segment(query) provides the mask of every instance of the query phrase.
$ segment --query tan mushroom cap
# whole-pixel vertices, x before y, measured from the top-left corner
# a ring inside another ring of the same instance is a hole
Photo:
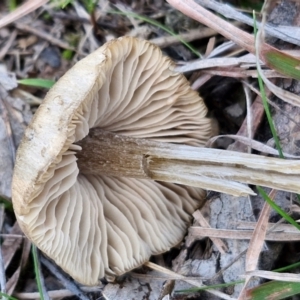
[[[206,116],[207,110],[202,100],[195,91],[190,89],[188,81],[180,74],[173,72],[174,62],[163,56],[159,48],[148,42],[129,37],[123,37],[108,43],[80,61],[63,76],[50,91],[32,119],[18,150],[12,187],[14,209],[19,223],[28,238],[76,280],[87,285],[94,285],[106,274],[120,275],[144,263],[151,255],[165,252],[183,239],[191,215],[201,204],[206,193],[201,189],[139,179],[80,174],[76,161],[75,151],[79,146],[73,144],[88,135],[90,128],[99,127],[116,133],[168,142],[202,146],[211,135],[211,121]]]

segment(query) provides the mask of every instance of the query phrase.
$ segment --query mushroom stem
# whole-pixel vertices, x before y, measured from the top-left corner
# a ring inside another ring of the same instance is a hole
[[[300,169],[300,160],[285,160],[224,150],[204,148],[166,143],[120,135],[94,128],[90,130],[89,135],[78,143],[82,150],[77,152],[78,164],[81,173],[88,174],[102,174],[114,176],[121,176],[150,179],[187,185],[230,194],[237,196],[255,194],[249,187],[240,183],[254,184],[299,193],[300,189],[299,179]]]

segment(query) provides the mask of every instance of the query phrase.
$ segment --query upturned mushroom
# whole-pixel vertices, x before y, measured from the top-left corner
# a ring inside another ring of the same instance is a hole
[[[184,76],[173,71],[174,63],[162,54],[160,49],[148,42],[129,37],[123,37],[108,43],[80,61],[61,78],[49,92],[30,123],[18,150],[12,185],[12,198],[17,219],[26,236],[63,269],[79,282],[88,285],[95,285],[104,275],[120,275],[143,264],[150,256],[164,252],[180,242],[191,219],[191,215],[203,202],[205,195],[203,188],[223,191],[234,194],[252,194],[252,190],[236,181],[258,184],[300,192],[297,182],[300,166],[294,162],[202,148],[212,133],[212,121],[206,117],[207,111],[202,99],[190,87]],[[268,176],[262,176],[262,172],[268,172]]]

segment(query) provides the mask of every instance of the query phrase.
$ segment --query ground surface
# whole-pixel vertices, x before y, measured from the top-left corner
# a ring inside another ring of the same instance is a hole
[[[212,30],[187,17],[162,0],[144,1],[101,1],[92,9],[82,1],[75,1],[63,8],[55,1],[49,2],[21,18],[16,18],[8,25],[0,28],[0,194],[3,205],[0,217],[3,236],[2,260],[6,274],[6,292],[19,299],[38,299],[34,270],[30,252],[30,245],[18,227],[11,206],[11,193],[10,189],[15,153],[26,126],[47,92],[46,88],[17,84],[15,79],[36,78],[56,80],[78,61],[109,40],[126,34],[149,40],[161,47],[165,54],[177,62],[179,67],[191,65],[191,71],[185,73],[193,88],[200,92],[210,110],[210,115],[218,121],[220,134],[236,134],[245,135],[246,101],[246,92],[253,101],[252,133],[256,140],[272,145],[273,141],[267,122],[263,117],[261,99],[256,93],[245,88],[245,82],[257,89],[257,79],[252,77],[255,63],[226,67],[227,57],[240,57],[246,54],[241,48],[229,45],[225,51],[220,50],[221,65],[199,70],[192,64],[198,60],[197,55],[153,22],[157,22],[180,34],[199,52],[208,56],[221,45],[226,45],[227,40]],[[264,202],[261,197],[231,197],[224,194],[209,192],[206,203],[202,210],[195,213],[194,227],[199,226],[227,230],[211,239],[212,231],[195,236],[191,230],[187,237],[178,248],[152,259],[154,263],[165,268],[162,272],[146,267],[135,270],[111,283],[104,280],[98,288],[80,287],[70,279],[60,277],[61,271],[42,264],[45,286],[51,298],[79,299],[211,299],[237,299],[243,287],[239,284],[219,289],[220,294],[203,292],[178,293],[177,291],[194,287],[202,282],[206,285],[233,282],[241,279],[240,275],[245,274],[246,254],[254,227],[262,210]],[[299,109],[273,96],[272,114],[284,151],[299,156]],[[254,259],[260,257],[257,269],[269,271],[298,261],[299,246],[295,232],[291,231],[291,236],[296,241],[288,243],[281,241],[279,237],[272,242],[264,243],[258,254],[253,254]],[[274,1],[268,9],[270,24],[299,26],[299,8],[294,1]],[[299,218],[299,208],[295,203],[295,197],[289,193],[279,191],[275,196],[277,203],[295,218]],[[214,147],[246,152],[247,146],[228,138],[217,139]],[[276,77],[272,80],[279,86],[299,95],[299,84],[294,80]],[[297,49],[296,46],[269,36],[266,41],[281,49]],[[8,1],[0,3],[0,19],[9,14]],[[269,222],[278,222],[281,218],[274,212],[269,212]],[[250,232],[247,238],[239,239],[242,229]],[[248,287],[261,283],[262,279],[255,278]],[[237,26],[251,33],[251,29],[238,22]],[[231,1],[238,7],[246,2]],[[175,277],[179,274],[186,277],[181,280]],[[247,1],[258,6],[260,1]],[[143,16],[149,18],[152,22],[146,21]],[[166,273],[166,268],[175,273]]]

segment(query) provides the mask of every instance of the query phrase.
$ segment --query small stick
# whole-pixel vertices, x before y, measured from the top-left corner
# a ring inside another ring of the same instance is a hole
[[[45,258],[41,256],[41,261],[53,275],[55,275],[60,282],[69,290],[80,299],[83,300],[89,300],[89,299],[75,283],[66,276],[62,274],[60,270],[48,260]]]
[[[52,298],[62,298],[75,295],[77,295],[70,291],[71,290],[64,289],[60,289],[62,290],[56,290],[48,291],[49,296]],[[39,294],[38,292],[27,292],[29,293],[23,292],[19,292],[21,293],[16,293],[12,295],[16,297],[19,299],[38,299],[40,295]],[[82,287],[82,290],[86,292],[99,292],[101,288],[97,287]]]
[[[177,36],[163,36],[156,38],[150,39],[149,41],[154,44],[155,44],[161,48],[163,48],[176,44],[180,43],[180,40],[177,38],[179,37],[187,42],[191,42],[191,41],[205,38],[217,34],[215,33],[217,32],[212,29],[208,28],[204,28],[200,30],[197,28],[198,29],[193,29],[186,33],[182,33]]]
[[[38,37],[47,41],[53,45],[55,45],[63,49],[72,50],[72,51],[76,51],[76,49],[75,48],[70,46],[69,44],[58,39],[54,37],[50,34],[45,32],[40,29],[35,28],[23,23],[15,23],[14,26],[18,29],[22,31],[28,32]]]

